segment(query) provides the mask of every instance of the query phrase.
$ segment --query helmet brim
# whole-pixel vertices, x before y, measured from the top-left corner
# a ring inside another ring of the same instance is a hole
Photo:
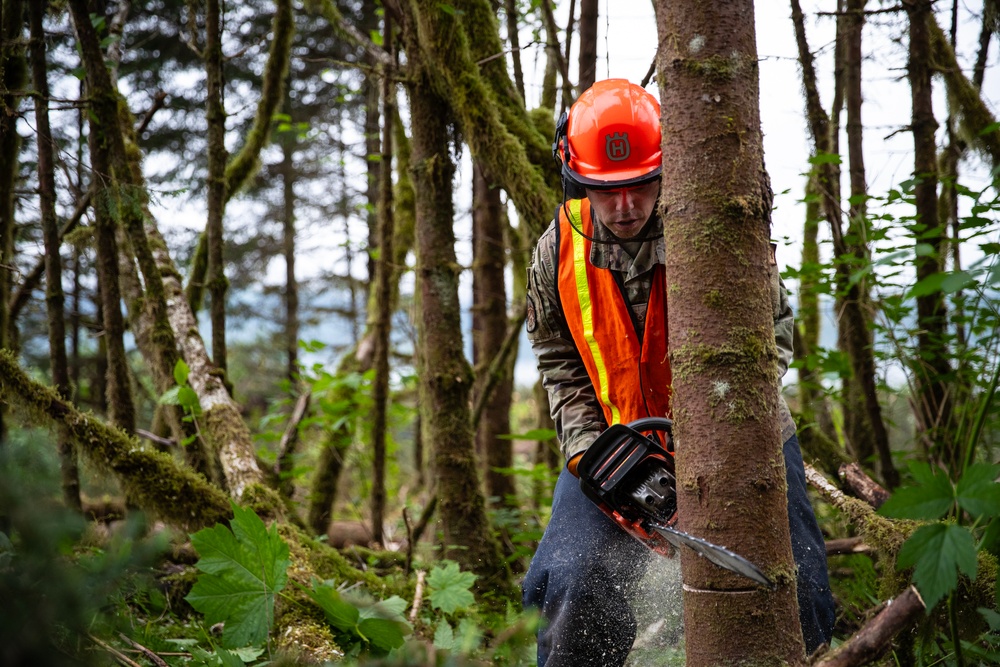
[[[599,190],[603,189],[607,190],[641,186],[659,179],[661,175],[662,167],[657,167],[650,171],[637,172],[636,170],[627,170],[602,174],[605,178],[597,179],[581,175],[564,163],[562,171],[565,177],[576,184],[591,189]]]

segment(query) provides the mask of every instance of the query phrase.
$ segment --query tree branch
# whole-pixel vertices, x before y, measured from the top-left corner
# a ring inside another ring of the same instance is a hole
[[[887,500],[890,493],[864,473],[859,464],[855,463],[840,466],[839,473],[843,481],[845,489],[866,502],[876,510]]]
[[[181,466],[169,455],[147,448],[121,431],[77,410],[71,403],[61,398],[51,389],[31,379],[20,367],[14,354],[7,350],[0,350],[0,401],[17,405],[34,418],[42,416],[63,426],[83,455],[99,468],[114,475],[122,485],[128,497],[141,508],[175,526],[191,531],[228,519],[231,514],[229,500],[223,492],[189,469]]]
[[[888,601],[883,609],[838,649],[815,663],[814,667],[857,667],[871,663],[887,649],[893,637],[917,621],[925,609],[925,605],[916,588],[912,585],[895,599]]]

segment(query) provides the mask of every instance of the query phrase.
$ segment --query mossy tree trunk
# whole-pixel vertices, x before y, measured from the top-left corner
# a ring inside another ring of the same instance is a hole
[[[687,665],[805,664],[804,645],[799,626],[778,413],[779,383],[768,277],[771,191],[764,164],[759,112],[759,76],[752,0],[735,0],[727,3],[671,2],[660,0],[655,4],[660,48],[657,59],[664,131],[662,212],[664,220],[670,312],[668,326],[673,382],[679,528],[753,557],[778,584],[774,593],[754,586],[687,550],[682,550]]]
[[[899,483],[899,475],[892,461],[887,432],[878,396],[870,319],[864,312],[865,298],[856,282],[851,280],[854,264],[868,253],[850,243],[850,235],[845,235],[841,218],[839,168],[830,160],[820,160],[818,170],[822,212],[830,226],[835,258],[835,283],[838,295],[839,328],[838,333],[846,350],[851,368],[851,377],[845,379],[845,394],[849,397],[854,391],[863,398],[865,424],[852,431],[852,445],[857,451],[866,452],[870,450],[878,455],[882,480],[892,489]],[[815,148],[815,154],[820,156],[831,152],[830,120],[820,103],[813,60],[806,38],[802,11],[798,0],[792,0],[793,19],[805,92],[807,120]]]
[[[66,349],[66,333],[62,276],[61,240],[56,213],[56,197],[53,140],[49,118],[49,90],[44,29],[43,23],[48,4],[47,0],[37,0],[29,5],[31,62],[35,109],[35,124],[37,135],[37,157],[39,185],[39,203],[45,252],[46,302],[52,383],[57,394],[64,400],[70,400],[71,390]],[[78,512],[81,508],[79,471],[75,450],[66,427],[62,424],[58,428],[57,444],[60,463],[62,496],[66,506]]]
[[[121,289],[119,281],[119,246],[116,236],[119,214],[112,178],[107,134],[111,130],[99,122],[94,115],[90,120],[89,142],[93,175],[97,271],[101,289],[102,336],[105,341],[107,364],[105,389],[110,423],[132,435],[136,427],[136,417],[127,356],[124,345],[125,320],[121,310]]]
[[[549,223],[558,201],[556,189],[560,178],[551,155],[551,138],[540,133],[524,109],[524,104],[510,80],[503,59],[490,57],[503,51],[495,14],[488,0],[461,0],[452,4],[459,12],[445,12],[436,0],[405,0],[406,9],[411,8],[418,24],[419,54],[428,63],[429,71],[427,83],[440,98],[447,101],[474,157],[480,160],[497,185],[509,194],[518,211],[523,235],[533,243]]]
[[[393,159],[393,140],[396,102],[395,69],[389,65],[382,70],[381,90],[383,126],[382,131],[378,207],[378,236],[379,250],[374,279],[372,306],[374,343],[374,362],[375,374],[372,394],[373,402],[371,420],[371,443],[373,460],[371,502],[373,542],[383,544],[384,521],[386,506],[386,456],[388,421],[389,385],[391,334],[391,320],[395,299],[394,265],[395,257],[394,247],[395,225],[392,176]],[[388,53],[393,54],[393,25],[391,19],[387,14],[383,30],[383,43]]]
[[[216,367],[225,375],[227,368],[226,324],[226,297],[228,285],[224,269],[224,248],[225,174],[227,155],[225,144],[225,112],[223,101],[222,13],[220,0],[206,0],[206,38],[204,55],[206,72],[207,173],[207,220],[206,231],[208,251],[207,273],[206,277],[210,299],[210,312],[212,343],[212,358]]]
[[[472,316],[473,360],[476,370],[476,381],[474,389],[474,403],[478,403],[490,379],[487,375],[493,361],[502,351],[507,335],[507,303],[505,277],[506,245],[503,233],[500,190],[492,186],[477,161],[473,167],[472,230],[473,252],[473,312]],[[475,431],[476,449],[482,463],[487,498],[496,505],[517,507],[516,491],[512,476],[496,469],[510,469],[513,464],[512,441],[501,436],[511,433],[510,413],[513,378],[509,362],[496,368],[501,377],[491,383],[492,389],[486,401]]]
[[[72,0],[70,6],[86,71],[94,119],[99,121],[102,134],[108,141],[119,191],[125,195],[120,209],[121,219],[142,274],[144,292],[130,295],[129,302],[136,337],[155,378],[171,377],[178,350],[190,368],[188,381],[198,395],[202,410],[201,425],[214,455],[218,456],[229,492],[238,499],[249,486],[263,482],[263,475],[257,463],[253,442],[237,406],[224,387],[217,371],[208,358],[195,318],[183,296],[178,273],[152,217],[144,206],[148,199],[141,173],[141,156],[131,133],[131,125],[121,123],[122,103],[108,72],[85,0]],[[95,196],[95,207],[100,205]]]
[[[14,265],[15,194],[14,188],[18,173],[20,141],[16,128],[16,121],[21,98],[17,94],[27,81],[27,68],[24,56],[23,27],[23,0],[2,0],[0,20],[0,155],[5,156],[0,162],[0,349],[14,348],[14,328],[9,308],[14,273],[8,268]],[[0,446],[5,442],[7,433],[6,408],[0,405]]]
[[[938,216],[938,172],[935,134],[938,124],[933,113],[932,86],[930,21],[932,17],[932,4],[925,0],[908,0],[903,3],[909,19],[909,49],[908,74],[911,90],[912,112],[911,126],[914,139],[914,194],[916,218],[912,228],[915,246],[930,246],[932,253],[916,252],[916,277],[918,281],[942,271],[947,231]],[[943,292],[917,295],[917,347],[913,369],[917,391],[915,396],[918,427],[928,440],[931,460],[956,474],[962,469],[962,463],[953,439],[951,420],[953,409],[949,393],[951,371],[947,347],[947,315]]]
[[[461,308],[458,298],[458,267],[454,249],[452,179],[456,170],[449,149],[451,112],[446,102],[435,93],[427,74],[435,63],[423,61],[425,51],[416,47],[416,24],[403,20],[408,68],[408,92],[412,122],[412,162],[416,210],[417,288],[420,301],[418,346],[422,357],[421,390],[423,423],[432,446],[433,469],[443,533],[443,555],[478,575],[476,589],[480,599],[508,600],[513,589],[510,571],[504,561],[488,517],[477,467],[469,409],[472,373],[463,353],[461,337]],[[426,14],[444,14],[432,2]],[[418,9],[419,20],[431,18]]]

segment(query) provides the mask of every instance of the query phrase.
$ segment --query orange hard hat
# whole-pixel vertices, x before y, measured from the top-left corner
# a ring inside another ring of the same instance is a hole
[[[596,83],[583,93],[560,120],[557,127],[556,142],[553,147],[556,158],[562,165],[563,175],[573,183],[594,189],[627,187],[652,181],[661,174],[661,147],[660,106],[655,97],[641,87],[624,79],[607,79]]]

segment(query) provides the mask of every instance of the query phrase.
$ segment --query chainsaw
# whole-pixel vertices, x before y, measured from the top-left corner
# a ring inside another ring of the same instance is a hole
[[[665,556],[673,556],[673,548],[688,547],[714,564],[746,577],[773,590],[776,585],[760,569],[743,557],[725,548],[676,529],[677,513],[676,480],[673,454],[672,421],[665,418],[649,417],[626,424],[615,424],[605,430],[585,452],[577,467],[582,490],[601,510],[623,529],[655,552]]]

